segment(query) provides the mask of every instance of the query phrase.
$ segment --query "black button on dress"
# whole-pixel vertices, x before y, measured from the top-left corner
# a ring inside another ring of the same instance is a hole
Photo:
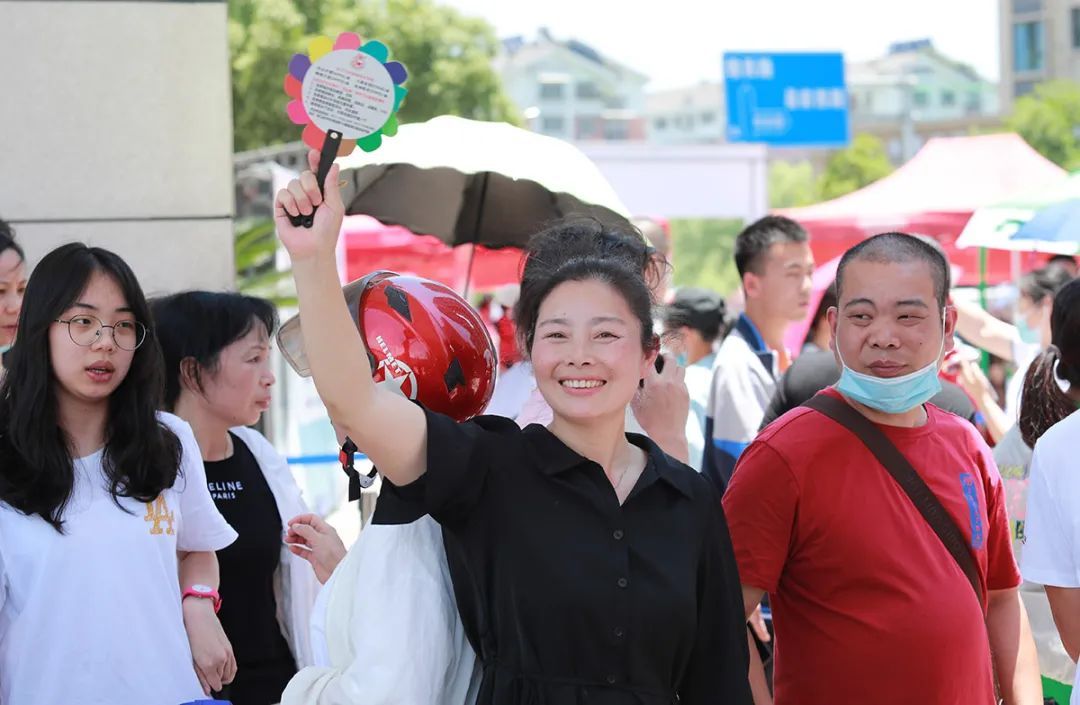
[[[452,578],[463,622],[484,668],[479,702],[484,705],[672,705],[726,704],[749,705],[747,636],[738,574],[719,498],[705,477],[669,457],[644,435],[628,434],[628,439],[648,454],[647,466],[623,506],[599,465],[577,454],[541,425],[520,429],[510,419],[483,416],[463,424],[427,411],[427,473],[413,485],[389,489],[396,500],[421,504],[443,527]]]

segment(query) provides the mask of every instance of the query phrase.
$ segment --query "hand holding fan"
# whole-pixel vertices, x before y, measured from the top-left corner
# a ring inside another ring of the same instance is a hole
[[[398,126],[396,114],[407,92],[403,84],[407,78],[407,71],[400,62],[388,61],[390,50],[379,41],[364,41],[355,33],[341,33],[334,42],[323,35],[309,42],[307,54],[295,54],[290,61],[284,84],[285,93],[292,98],[285,109],[293,124],[304,125],[302,138],[305,144],[321,152],[317,178],[320,191],[335,157],[349,155],[358,144],[363,151],[373,151],[381,145],[382,135],[394,136]],[[314,213],[292,217],[293,226],[311,227]]]

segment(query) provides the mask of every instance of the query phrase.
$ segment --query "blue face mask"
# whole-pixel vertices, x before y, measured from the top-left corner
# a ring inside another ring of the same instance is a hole
[[[12,348],[12,344],[8,344],[6,345],[0,345],[0,355],[2,355],[6,353]]]
[[[685,368],[687,364],[687,356],[686,352],[675,353],[673,349],[667,345],[662,345],[661,349],[661,353],[674,356],[674,360],[678,366]]]
[[[1030,327],[1027,322],[1024,316],[1017,314],[1014,320],[1021,341],[1028,344],[1040,344],[1041,336],[1039,331]]]
[[[930,364],[916,371],[900,377],[882,378],[854,371],[845,364],[841,356],[842,371],[840,379],[835,388],[845,396],[865,406],[887,414],[902,414],[923,404],[942,390],[938,374],[940,356],[944,349],[944,323],[943,324],[943,338],[939,354]],[[944,321],[944,310],[942,316]]]

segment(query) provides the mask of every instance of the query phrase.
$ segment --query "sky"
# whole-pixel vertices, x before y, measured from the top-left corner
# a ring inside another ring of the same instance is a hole
[[[883,56],[892,42],[929,38],[944,55],[972,65],[983,77],[998,80],[998,0],[781,0],[661,0],[648,3],[610,0],[441,0],[466,14],[490,21],[500,38],[516,35],[534,37],[539,27],[547,27],[557,39],[575,38],[589,44],[603,54],[650,77],[649,91],[689,86],[703,80],[721,80],[721,56],[725,51],[841,51],[850,62]]]

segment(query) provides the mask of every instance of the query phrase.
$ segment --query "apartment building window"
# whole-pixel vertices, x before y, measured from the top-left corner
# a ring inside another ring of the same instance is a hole
[[[577,83],[576,88],[576,97],[579,99],[589,100],[598,99],[602,97],[600,90],[595,83],[587,81]]]
[[[950,90],[944,90],[941,94],[941,105],[944,107],[953,107],[956,103],[956,95],[954,91]]]
[[[915,108],[926,108],[929,104],[929,94],[925,91],[919,90],[921,91],[915,91],[913,97],[913,103]]]
[[[1019,98],[1026,95],[1031,94],[1034,90],[1036,83],[1035,81],[1017,81],[1014,85],[1014,98]]]
[[[711,112],[703,112],[700,117],[700,122],[703,124],[711,124],[714,122],[716,117],[715,113],[710,111]]]
[[[1071,8],[1072,45],[1074,49],[1080,49],[1080,6]]]
[[[1037,21],[1031,22],[1020,22],[1014,24],[1013,48],[1014,52],[1014,70],[1018,72],[1027,72],[1042,71],[1044,67],[1045,53],[1045,35],[1043,22]]]
[[[665,130],[667,127],[667,118],[658,118],[654,120],[654,125],[657,130]]]
[[[540,98],[546,100],[559,100],[563,99],[564,93],[564,84],[560,82],[542,82],[540,86]]]
[[[578,118],[578,130],[577,138],[582,139],[586,139],[595,138],[601,130],[603,123],[602,118],[595,116],[582,116]]]
[[[610,141],[620,141],[629,139],[629,124],[624,120],[607,120],[604,126],[604,139]]]
[[[967,96],[965,109],[968,114],[979,114],[982,110],[982,98],[979,92],[970,92]]]
[[[890,159],[895,162],[899,161],[902,157],[903,147],[902,141],[898,138],[890,139],[887,146]]]
[[[551,117],[543,117],[541,123],[541,130],[543,133],[560,135],[564,133],[565,129],[565,121],[563,117],[557,116]]]
[[[1044,4],[1043,0],[1014,0],[1013,5],[1013,13],[1016,15],[1042,11]]]

